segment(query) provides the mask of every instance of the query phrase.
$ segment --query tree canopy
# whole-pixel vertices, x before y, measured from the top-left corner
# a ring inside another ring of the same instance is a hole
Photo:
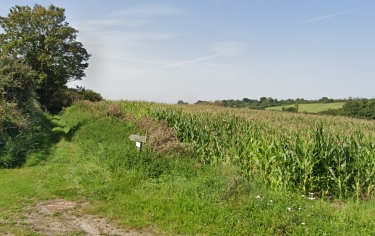
[[[55,93],[62,94],[59,90],[66,89],[66,84],[71,81],[80,80],[85,76],[84,70],[88,67],[88,61],[91,55],[86,50],[80,42],[76,41],[78,31],[69,25],[65,20],[65,9],[52,5],[47,8],[37,4],[33,8],[26,6],[18,6],[12,7],[7,17],[0,17],[0,25],[3,29],[5,33],[0,34],[0,49],[3,55],[23,59],[37,74],[40,82],[39,86],[36,90],[40,104],[49,110],[56,109]]]

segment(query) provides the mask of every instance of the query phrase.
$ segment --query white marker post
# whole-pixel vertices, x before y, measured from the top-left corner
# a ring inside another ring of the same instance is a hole
[[[142,148],[142,143],[140,142],[136,142],[137,151],[140,152],[141,152]]]
[[[137,151],[140,153],[142,150],[142,144],[146,142],[147,138],[146,136],[135,135],[131,135],[130,134],[129,139],[136,142]]]

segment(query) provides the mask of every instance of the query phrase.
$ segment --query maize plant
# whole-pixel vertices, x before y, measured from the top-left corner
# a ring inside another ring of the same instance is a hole
[[[217,111],[211,112],[194,108],[194,110],[185,110],[171,106],[165,109],[154,109],[154,116],[158,119],[164,119],[175,129],[181,141],[192,143],[197,153],[203,162],[215,164],[229,162],[238,165],[245,175],[249,177],[258,176],[262,178],[265,183],[274,189],[288,189],[297,190],[305,193],[313,192],[340,197],[353,195],[358,199],[363,196],[369,196],[374,186],[373,176],[374,172],[374,144],[372,134],[360,132],[359,125],[349,125],[341,120],[337,123],[324,117],[320,117],[313,122],[306,116],[285,116],[287,123],[274,113],[275,117],[268,117],[264,119],[262,112],[257,112],[258,117],[248,111],[250,115],[231,113],[226,110],[222,112]],[[374,124],[366,123],[367,127],[374,131]],[[341,129],[343,124],[346,129]]]
[[[180,141],[192,144],[197,155],[202,162],[209,164],[222,164],[229,163],[237,166],[247,178],[262,178],[263,182],[273,189],[278,190],[282,189],[301,192],[305,194],[313,192],[322,196],[351,197],[358,199],[371,196],[375,183],[375,123],[371,121],[359,120],[350,118],[300,114],[293,114],[270,111],[258,111],[246,109],[237,109],[203,106],[172,105],[142,102],[120,101],[120,106],[123,111],[133,113],[136,118],[146,116],[166,121],[171,128],[175,130]]]

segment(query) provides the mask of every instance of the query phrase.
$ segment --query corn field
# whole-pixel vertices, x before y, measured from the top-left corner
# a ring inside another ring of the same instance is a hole
[[[131,113],[138,117],[147,116],[162,120],[166,120],[170,127],[176,131],[180,141],[192,144],[197,155],[202,162],[209,164],[232,164],[239,167],[243,175],[250,179],[255,178],[261,178],[266,185],[275,190],[298,191],[302,194],[315,193],[323,198],[334,197],[342,198],[353,197],[359,199],[370,197],[375,186],[375,126],[375,122],[347,118],[265,111],[258,111],[246,109],[236,109],[202,106],[170,105],[142,102],[134,102],[122,101],[118,103],[123,111]]]

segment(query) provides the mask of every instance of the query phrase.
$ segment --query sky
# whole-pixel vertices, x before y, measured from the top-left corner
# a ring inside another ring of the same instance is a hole
[[[201,100],[212,101],[218,100],[269,97],[280,99],[296,98],[317,99],[322,97],[337,98],[360,97],[373,98],[375,85],[375,2],[371,0],[316,0],[310,1],[288,0],[137,0],[41,0],[37,2],[26,0],[0,0],[0,16],[6,16],[12,6],[41,4],[46,7],[52,4],[66,9],[66,21],[79,31],[77,41],[81,42],[91,55],[85,77],[80,82],[72,82],[69,86],[79,85],[98,92],[106,99],[115,100],[139,100],[169,103],[176,103],[180,100],[191,103]]]

